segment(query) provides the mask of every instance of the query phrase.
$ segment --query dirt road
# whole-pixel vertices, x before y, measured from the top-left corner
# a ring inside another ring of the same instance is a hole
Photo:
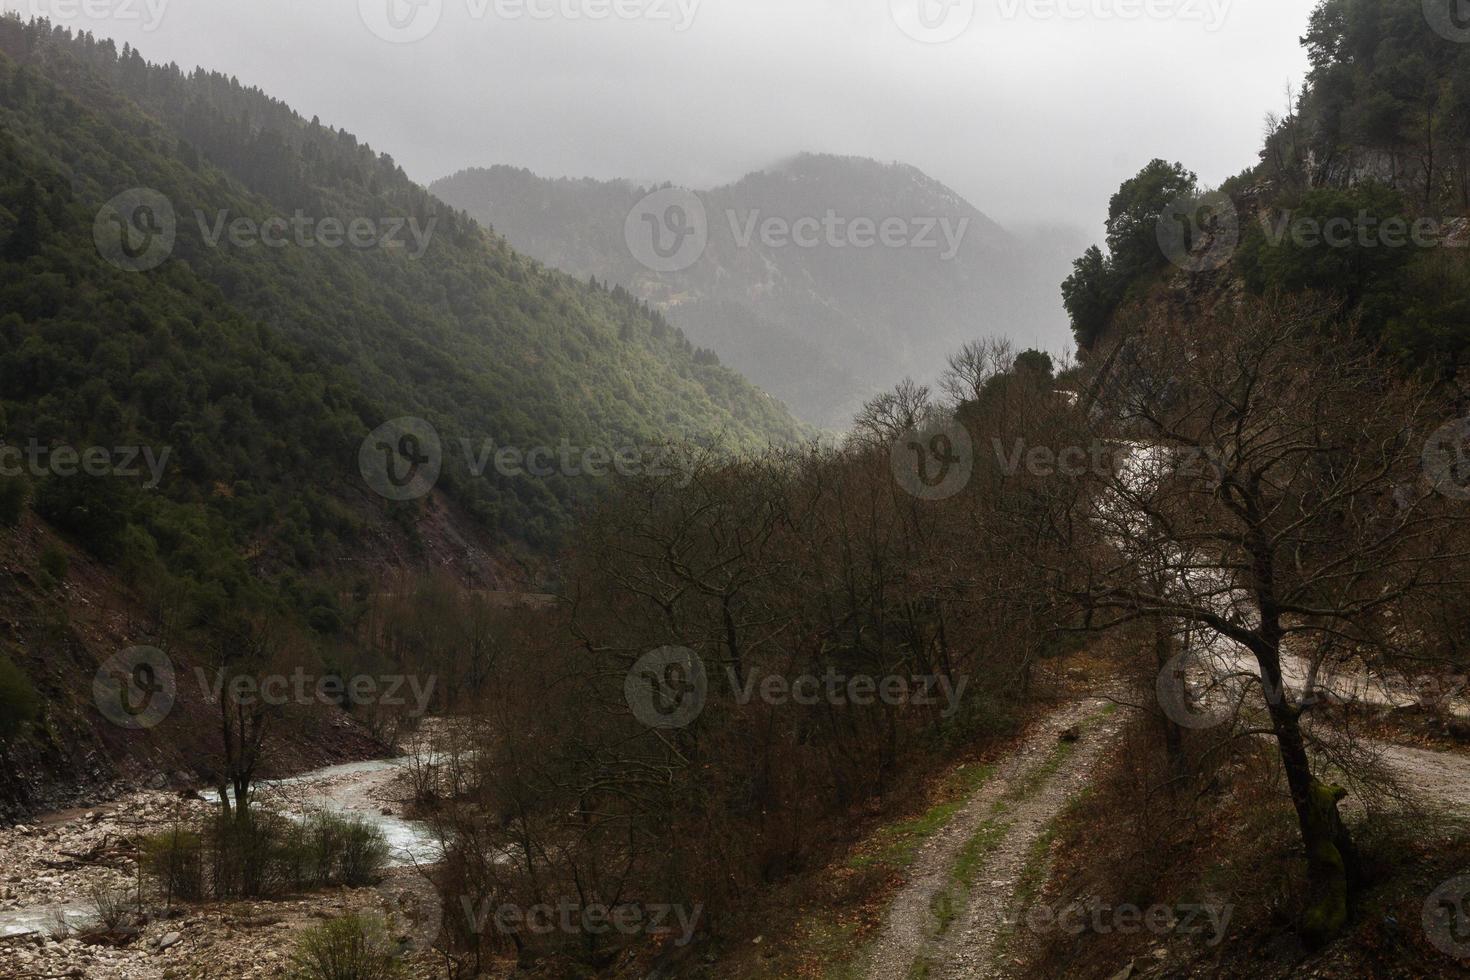
[[[1109,702],[1099,698],[1073,703],[1055,711],[1036,727],[946,826],[925,845],[911,871],[910,880],[895,899],[872,955],[869,976],[875,980],[904,980],[913,976],[971,978],[992,976],[991,961],[1011,903],[1035,845],[1048,826],[1086,782],[1096,760],[1121,726],[1122,714],[1109,714]]]

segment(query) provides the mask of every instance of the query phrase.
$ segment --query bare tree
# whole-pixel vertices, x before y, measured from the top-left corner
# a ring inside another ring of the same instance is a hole
[[[947,368],[940,381],[941,389],[954,404],[978,401],[991,380],[1012,371],[1016,357],[1012,342],[1005,338],[983,338],[968,342],[957,351],[949,356]]]
[[[280,706],[271,704],[263,697],[262,685],[267,676],[284,672],[282,659],[286,646],[279,627],[272,620],[240,616],[216,632],[212,647],[223,754],[221,768],[216,774],[222,807],[226,815],[230,814],[233,799],[235,817],[243,821],[249,818],[252,786],[262,761],[264,741],[272,719],[280,712]]]
[[[878,395],[866,402],[854,420],[854,428],[859,436],[884,444],[891,442],[903,433],[916,428],[929,418],[932,410],[931,390],[926,386],[920,385],[911,379],[905,379],[891,391]]]
[[[1451,585],[1445,575],[1461,556],[1450,553],[1447,508],[1420,477],[1421,453],[1427,433],[1448,416],[1428,386],[1396,375],[1346,329],[1332,328],[1332,311],[1309,301],[1273,304],[1246,303],[1237,311],[1184,323],[1159,319],[1135,331],[1097,405],[1118,451],[1118,466],[1089,475],[1090,487],[1065,499],[1066,509],[1050,517],[1073,545],[1074,563],[1055,568],[1064,591],[1099,629],[1144,619],[1162,620],[1203,631],[1203,647],[1229,670],[1246,670],[1264,693],[1264,732],[1276,740],[1307,859],[1309,892],[1303,933],[1320,943],[1342,928],[1355,857],[1352,842],[1337,813],[1345,791],[1320,780],[1307,719],[1318,677],[1330,670],[1379,670],[1413,656],[1411,631],[1395,618],[1419,598]]]

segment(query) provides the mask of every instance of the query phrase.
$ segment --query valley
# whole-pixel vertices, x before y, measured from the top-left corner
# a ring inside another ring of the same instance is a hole
[[[644,188],[628,182],[544,178],[507,166],[468,170],[433,183],[430,190],[501,233],[518,249],[564,272],[621,286],[665,315],[691,338],[783,401],[803,420],[824,428],[843,428],[868,399],[911,376],[926,384],[936,381],[948,354],[975,336],[976,310],[1006,327],[1006,335],[1022,345],[1056,350],[1066,342],[1066,323],[1056,304],[1056,284],[1067,273],[1073,245],[1064,240],[1033,242],[1004,229],[951,189],[909,165],[804,153],[722,187],[698,191]],[[651,270],[624,241],[627,213],[670,193],[669,202],[688,210],[705,245],[671,270]]]
[[[1470,35],[1421,0],[1289,0],[1192,18],[1175,6],[1071,12],[912,0],[708,5],[621,4],[607,17],[542,6],[365,0],[349,5],[135,5],[100,3],[0,12],[0,980],[783,980],[1444,978],[1470,972],[1470,252]]]

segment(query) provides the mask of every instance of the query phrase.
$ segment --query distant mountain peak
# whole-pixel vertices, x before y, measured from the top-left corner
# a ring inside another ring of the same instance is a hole
[[[462,172],[432,185],[439,197],[492,225],[518,249],[573,274],[622,285],[669,317],[694,343],[708,348],[817,425],[843,427],[865,399],[909,376],[932,381],[951,350],[982,335],[1008,335],[1024,345],[1060,348],[1068,333],[1056,286],[1071,265],[1061,254],[1004,230],[956,191],[909,163],[803,151],[723,186],[696,190],[708,219],[708,243],[693,262],[676,272],[658,272],[639,263],[625,239],[628,218],[642,195],[669,184],[634,186],[626,182],[549,180],[505,167]],[[846,237],[861,219],[871,228],[898,222],[897,245]],[[803,244],[790,234],[764,235],[767,221],[779,229],[807,228]]]

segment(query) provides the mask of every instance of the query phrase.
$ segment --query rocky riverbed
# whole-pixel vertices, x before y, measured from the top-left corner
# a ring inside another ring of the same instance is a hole
[[[136,841],[177,823],[204,816],[218,804],[196,795],[143,790],[96,808],[54,814],[32,823],[0,829],[0,978],[94,977],[127,980],[205,980],[209,978],[274,978],[289,975],[291,955],[300,933],[316,923],[355,911],[386,916],[412,976],[430,976],[434,961],[427,947],[438,931],[439,909],[421,869],[434,863],[435,840],[426,827],[403,816],[406,785],[400,759],[339,766],[261,787],[259,803],[289,814],[324,808],[374,819],[390,842],[392,867],[377,886],[336,889],[284,899],[163,907],[145,885],[139,914]],[[133,925],[124,937],[97,941],[83,938],[98,917],[95,895],[125,896]]]

